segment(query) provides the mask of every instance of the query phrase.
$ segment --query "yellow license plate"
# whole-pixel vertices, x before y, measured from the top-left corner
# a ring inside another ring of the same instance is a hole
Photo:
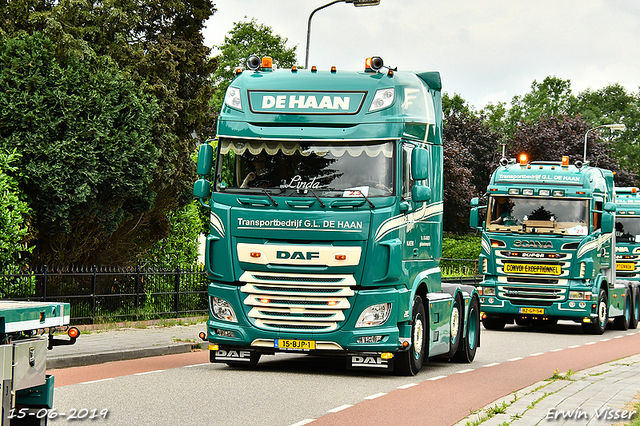
[[[522,314],[531,314],[544,315],[544,309],[540,308],[519,308],[519,312]]]
[[[621,271],[634,271],[635,269],[635,264],[633,263],[616,263],[616,270]]]
[[[561,275],[562,270],[560,265],[529,264],[507,263],[504,266],[505,273],[533,274],[540,275]]]
[[[277,348],[287,350],[315,350],[315,341],[301,340],[294,340],[276,339],[274,343],[274,347]]]

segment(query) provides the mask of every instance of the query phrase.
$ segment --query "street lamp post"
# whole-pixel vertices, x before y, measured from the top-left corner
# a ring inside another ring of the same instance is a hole
[[[588,130],[585,134],[584,151],[583,162],[586,163],[587,153],[587,140],[589,132],[602,128],[608,128],[614,131],[623,131],[627,130],[625,124],[608,124],[599,126],[596,127]]]
[[[352,4],[356,7],[375,6],[379,5],[380,0],[335,0],[324,5],[319,7],[312,11],[308,19],[308,25],[307,32],[306,45],[305,64],[303,68],[308,69],[309,50],[310,40],[311,23],[313,15],[318,11],[337,3],[343,2]]]

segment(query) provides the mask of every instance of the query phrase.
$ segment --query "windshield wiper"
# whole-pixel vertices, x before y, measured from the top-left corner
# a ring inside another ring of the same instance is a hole
[[[370,200],[362,191],[358,190],[359,194],[365,199],[372,209],[376,207],[375,206]]]
[[[278,203],[276,201],[267,190],[263,188],[262,191],[272,202],[274,206],[278,206]]]
[[[309,192],[310,190],[311,192],[318,201],[323,209],[324,208],[326,207],[326,206],[323,202],[313,190],[314,189],[309,188]]]

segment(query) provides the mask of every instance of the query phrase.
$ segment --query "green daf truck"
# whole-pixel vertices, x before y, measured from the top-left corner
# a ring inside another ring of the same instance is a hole
[[[616,238],[616,271],[617,279],[628,281],[631,288],[631,299],[627,301],[631,314],[629,328],[636,329],[640,315],[640,200],[639,187],[617,187],[616,192],[616,204],[617,208],[615,228]]]
[[[197,172],[203,177],[194,184],[194,194],[210,212],[210,230],[206,244],[206,267],[209,277],[210,320],[201,337],[209,342],[210,360],[235,366],[255,365],[261,356],[283,351],[344,357],[349,369],[374,368],[413,376],[429,357],[440,356],[463,362],[472,362],[480,342],[479,297],[474,287],[442,283],[439,262],[442,250],[443,212],[441,79],[438,72],[403,72],[384,67],[380,57],[368,58],[362,71],[299,69],[272,69],[270,58],[251,57],[229,86],[217,125],[217,145],[213,169],[213,145],[200,146]]]
[[[2,391],[0,398],[2,415],[0,421],[1,426],[18,425],[46,425],[48,419],[57,417],[57,413],[53,410],[54,376],[46,374],[46,361],[47,351],[58,345],[74,344],[80,332],[76,327],[69,327],[70,317],[70,305],[67,303],[0,300],[0,373],[2,377]],[[66,331],[70,339],[54,337],[56,331]]]
[[[612,172],[580,162],[570,166],[567,156],[556,162],[529,162],[524,155],[519,161],[502,159],[501,164],[492,175],[487,191],[488,205],[480,207],[478,198],[472,200],[470,224],[482,232],[479,263],[483,277],[479,286],[483,324],[486,329],[501,330],[506,324],[537,325],[555,323],[559,320],[572,320],[581,324],[585,333],[602,334],[611,318],[616,328],[625,329],[635,324],[630,303],[633,287],[629,282],[616,281],[616,245],[614,230],[616,218],[615,192]],[[486,219],[480,224],[478,219],[480,209],[486,209]]]

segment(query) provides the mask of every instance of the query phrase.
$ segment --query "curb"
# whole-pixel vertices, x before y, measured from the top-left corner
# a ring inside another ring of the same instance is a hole
[[[140,349],[122,350],[94,354],[66,355],[58,357],[52,356],[48,357],[46,361],[46,369],[56,369],[90,365],[99,364],[116,361],[129,360],[143,358],[183,353],[187,353],[200,348],[200,343],[178,343],[165,346],[158,346]]]

